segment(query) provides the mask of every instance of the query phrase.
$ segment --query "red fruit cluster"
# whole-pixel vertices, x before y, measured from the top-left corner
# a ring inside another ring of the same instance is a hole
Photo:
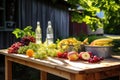
[[[8,53],[17,53],[17,52],[20,46],[21,48],[22,44],[23,43],[17,42],[13,44],[8,48]]]
[[[77,52],[73,51],[69,52],[57,52],[57,57],[59,58],[63,58],[71,60],[69,61],[74,61],[79,59],[87,61],[90,63],[95,63],[99,62],[104,59],[103,57],[99,57],[95,55],[94,56],[92,52],[81,52],[78,54]]]
[[[36,39],[35,41],[35,37],[31,36],[24,36],[23,39],[22,37],[20,42],[24,45],[27,45],[31,42],[35,43]]]
[[[81,52],[80,51],[79,56],[80,59],[88,61],[90,63],[95,63],[99,62],[104,59],[103,57],[99,57],[95,55],[94,56],[92,52]]]
[[[91,63],[95,63],[99,62],[104,59],[103,57],[99,57],[95,55],[89,59],[88,62]]]
[[[67,58],[68,52],[58,52],[57,55],[58,58]]]

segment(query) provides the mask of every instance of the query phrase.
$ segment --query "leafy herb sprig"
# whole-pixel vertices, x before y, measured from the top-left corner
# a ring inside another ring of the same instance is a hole
[[[17,38],[21,38],[25,36],[31,36],[35,37],[35,33],[36,32],[32,31],[32,26],[29,26],[25,27],[22,31],[22,29],[17,28],[12,32],[16,37]]]

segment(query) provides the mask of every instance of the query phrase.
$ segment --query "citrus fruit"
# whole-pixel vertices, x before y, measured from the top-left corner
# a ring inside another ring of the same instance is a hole
[[[34,50],[30,49],[29,49],[26,51],[26,55],[29,57],[33,57],[34,54]]]

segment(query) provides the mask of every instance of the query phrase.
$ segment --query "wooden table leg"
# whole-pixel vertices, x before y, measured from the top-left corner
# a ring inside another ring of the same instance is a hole
[[[119,80],[120,80],[120,71],[119,73]]]
[[[5,80],[12,80],[12,62],[7,59],[7,56],[5,56]]]
[[[40,80],[47,80],[47,72],[41,71],[40,77],[41,75],[40,79],[41,78]]]
[[[86,77],[88,77],[84,74],[72,74],[71,73],[70,78],[69,80],[87,80]]]

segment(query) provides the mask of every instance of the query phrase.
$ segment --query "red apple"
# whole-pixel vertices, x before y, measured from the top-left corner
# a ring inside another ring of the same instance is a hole
[[[88,52],[80,52],[79,54],[79,58],[85,60],[89,60],[90,59],[92,54]]]
[[[74,51],[68,52],[68,55],[67,56],[70,61],[75,61],[79,59],[78,52]]]

